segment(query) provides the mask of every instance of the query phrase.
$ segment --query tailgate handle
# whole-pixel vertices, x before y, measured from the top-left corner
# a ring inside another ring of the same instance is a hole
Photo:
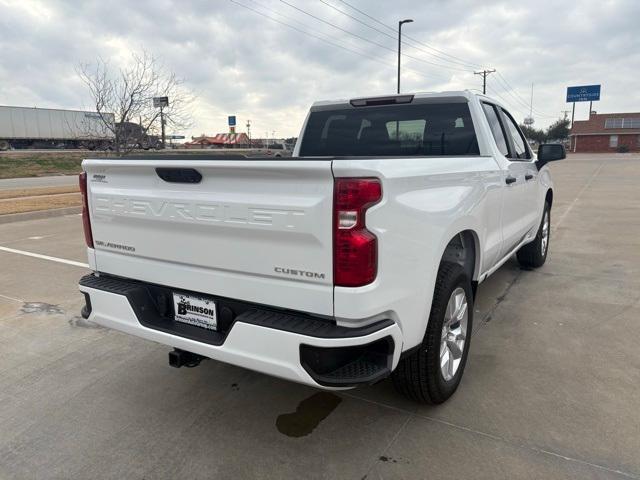
[[[157,175],[163,180],[170,183],[185,183],[196,184],[201,182],[203,176],[198,171],[192,168],[169,168],[164,167],[160,168],[156,168]]]

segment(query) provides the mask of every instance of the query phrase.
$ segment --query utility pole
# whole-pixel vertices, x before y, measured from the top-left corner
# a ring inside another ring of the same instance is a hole
[[[251,148],[251,129],[250,131],[251,124],[251,120],[247,120],[246,126],[247,130],[247,134],[249,142],[249,148]]]
[[[161,141],[162,149],[164,149],[166,144],[165,129],[165,122],[163,108],[169,106],[169,101],[167,96],[163,97],[153,97],[153,104],[154,108],[160,108],[161,136]]]
[[[162,149],[164,150],[166,145],[165,128],[165,122],[163,112],[163,108],[161,105],[160,110],[161,131]]]
[[[411,19],[406,19],[398,22],[398,47],[397,78],[397,93],[400,94],[400,79],[401,73],[400,75],[401,55],[401,37],[402,25],[406,23],[411,23],[414,21]]]
[[[483,94],[487,95],[486,94],[486,79],[489,74],[496,72],[495,68],[490,70],[485,70],[478,72],[474,72],[474,74],[478,75],[482,75],[483,79]]]

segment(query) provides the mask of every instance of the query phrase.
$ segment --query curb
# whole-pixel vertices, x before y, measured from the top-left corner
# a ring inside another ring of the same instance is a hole
[[[78,214],[82,212],[82,206],[70,207],[28,212],[11,214],[0,215],[0,224],[3,224],[22,221],[40,219],[55,217],[60,216]]]

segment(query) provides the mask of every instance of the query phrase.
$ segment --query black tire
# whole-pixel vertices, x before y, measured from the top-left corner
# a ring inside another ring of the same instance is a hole
[[[430,404],[439,404],[444,402],[456,391],[463,374],[468,354],[472,330],[473,310],[473,298],[470,280],[464,269],[460,265],[452,263],[443,263],[438,273],[426,334],[420,346],[411,354],[400,361],[392,376],[394,385],[398,391],[414,401]],[[440,367],[440,351],[443,326],[447,305],[452,294],[459,287],[464,290],[467,303],[467,332],[460,363],[454,376],[448,382],[444,377]]]
[[[539,268],[545,263],[549,249],[550,237],[550,228],[551,208],[548,202],[545,202],[543,214],[535,239],[529,243],[520,248],[517,253],[517,258],[521,266],[525,268]],[[543,232],[545,221],[547,222],[547,234],[545,247],[543,249]]]

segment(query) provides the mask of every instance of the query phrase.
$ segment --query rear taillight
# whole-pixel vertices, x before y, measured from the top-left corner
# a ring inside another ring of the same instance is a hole
[[[362,286],[370,283],[375,279],[377,272],[377,238],[373,233],[366,229],[365,220],[365,213],[367,209],[379,201],[382,197],[381,182],[375,178],[336,178],[334,185],[334,280],[335,286],[354,287]]]
[[[89,214],[88,197],[87,180],[87,176],[86,172],[82,172],[79,176],[79,184],[80,190],[82,197],[82,217],[85,240],[88,247],[94,248],[92,233]]]

